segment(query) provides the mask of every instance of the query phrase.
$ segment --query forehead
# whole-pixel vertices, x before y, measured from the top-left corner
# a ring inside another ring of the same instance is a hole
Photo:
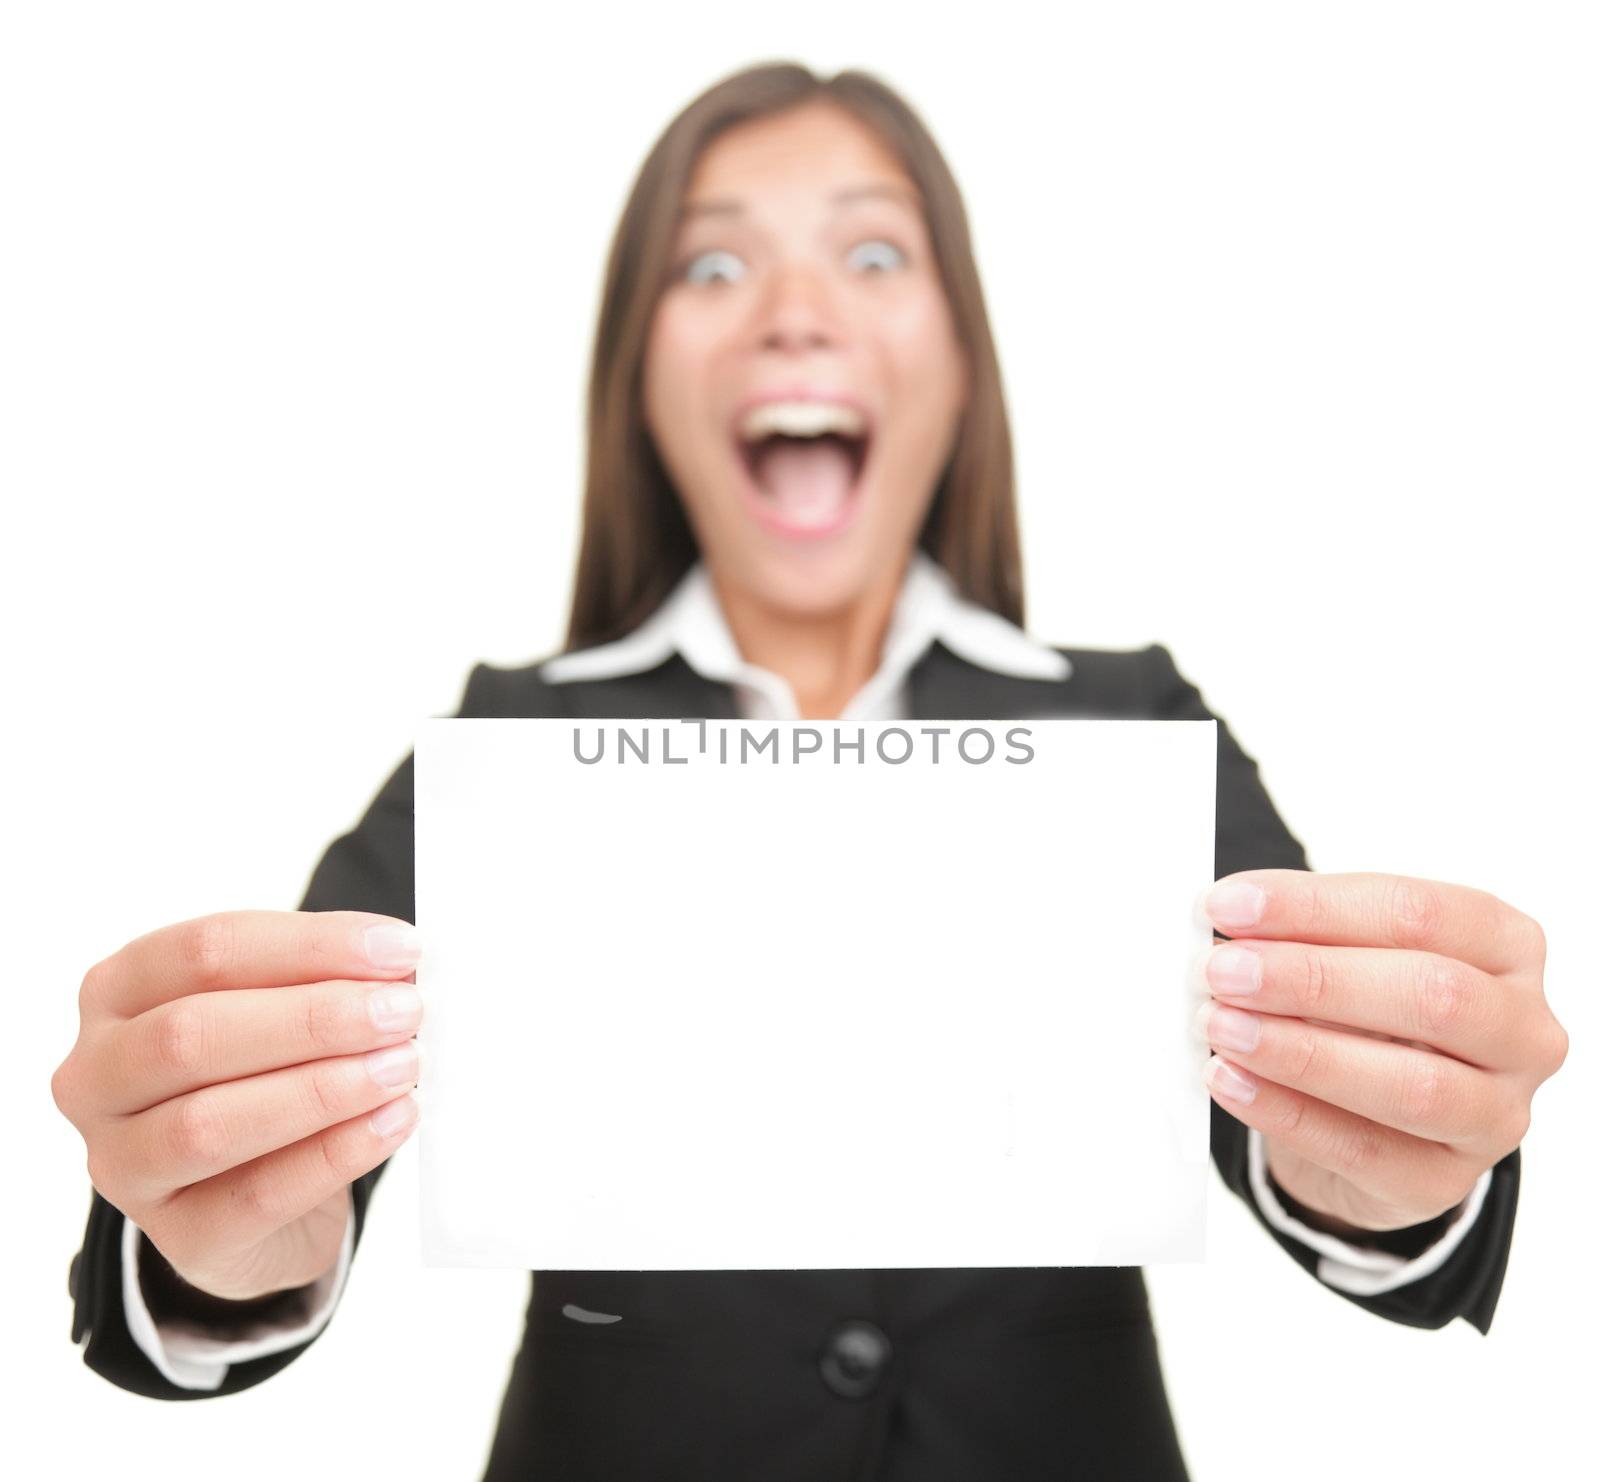
[[[782,113],[744,122],[719,135],[703,152],[691,176],[687,193],[689,202],[717,197],[747,199],[832,189],[842,184],[895,183],[915,193],[914,184],[892,151],[873,130],[838,105],[824,100],[803,104]]]

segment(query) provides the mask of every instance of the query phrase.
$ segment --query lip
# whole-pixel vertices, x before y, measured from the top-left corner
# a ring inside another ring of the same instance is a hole
[[[746,414],[755,407],[781,401],[814,402],[826,402],[849,407],[859,413],[866,422],[870,433],[874,422],[871,411],[864,400],[854,394],[811,386],[791,385],[766,390],[746,396],[734,406],[728,422],[730,430],[735,430]]]
[[[875,444],[875,417],[864,401],[853,394],[806,386],[793,385],[756,392],[738,401],[729,417],[728,430],[741,501],[756,523],[766,530],[787,540],[811,542],[836,536],[855,522],[864,501],[863,491],[873,459]],[[860,414],[866,425],[865,452],[849,495],[836,518],[824,525],[797,526],[782,518],[755,485],[743,456],[737,428],[749,411],[756,407],[778,401],[818,401],[847,406]]]

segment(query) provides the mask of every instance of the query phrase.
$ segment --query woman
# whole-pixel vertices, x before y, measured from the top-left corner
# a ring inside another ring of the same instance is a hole
[[[1129,653],[1046,648],[1025,636],[1009,436],[994,352],[956,185],[930,137],[902,101],[870,77],[770,66],[728,78],[684,110],[649,155],[624,212],[608,268],[592,368],[585,522],[566,654],[523,670],[473,669],[462,715],[991,718],[1030,715],[1210,717],[1163,647]],[[79,1041],[54,1078],[58,1103],[84,1134],[96,1195],[72,1285],[88,1364],[123,1387],[175,1399],[242,1389],[284,1367],[327,1321],[383,1162],[415,1127],[415,994],[409,761],[318,866],[299,913],[234,912],[149,933],[88,972]],[[1564,1059],[1566,1038],[1542,998],[1543,935],[1530,919],[1481,891],[1383,875],[1314,876],[1227,728],[1219,726],[1217,885],[1207,907],[1224,940],[1207,966],[1213,1154],[1225,1179],[1288,1254],[1342,1296],[1392,1320],[1436,1328],[1459,1314],[1486,1333],[1504,1274],[1530,1097]],[[491,1477],[762,1478],[1183,1477],[1138,1269],[539,1273],[489,1468]]]

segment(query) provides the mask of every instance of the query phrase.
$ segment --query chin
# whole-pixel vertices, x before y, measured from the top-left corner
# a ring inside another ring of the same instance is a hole
[[[907,552],[869,549],[855,542],[830,547],[820,542],[804,548],[769,549],[751,553],[737,566],[738,578],[748,591],[764,604],[799,617],[820,617],[848,608],[868,597],[886,578],[888,572],[898,572]]]

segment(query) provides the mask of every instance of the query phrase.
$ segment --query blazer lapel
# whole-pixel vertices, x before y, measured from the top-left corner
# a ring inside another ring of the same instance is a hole
[[[550,686],[566,713],[594,719],[686,719],[737,720],[738,714],[731,685],[701,676],[676,653],[655,668],[640,674],[631,674],[612,679],[584,681]]]
[[[994,672],[965,661],[935,641],[911,671],[909,685],[911,718],[921,720],[952,719],[1025,719],[1070,714],[1079,709],[1079,690],[1073,686],[1070,674],[1066,680],[1023,678]]]

